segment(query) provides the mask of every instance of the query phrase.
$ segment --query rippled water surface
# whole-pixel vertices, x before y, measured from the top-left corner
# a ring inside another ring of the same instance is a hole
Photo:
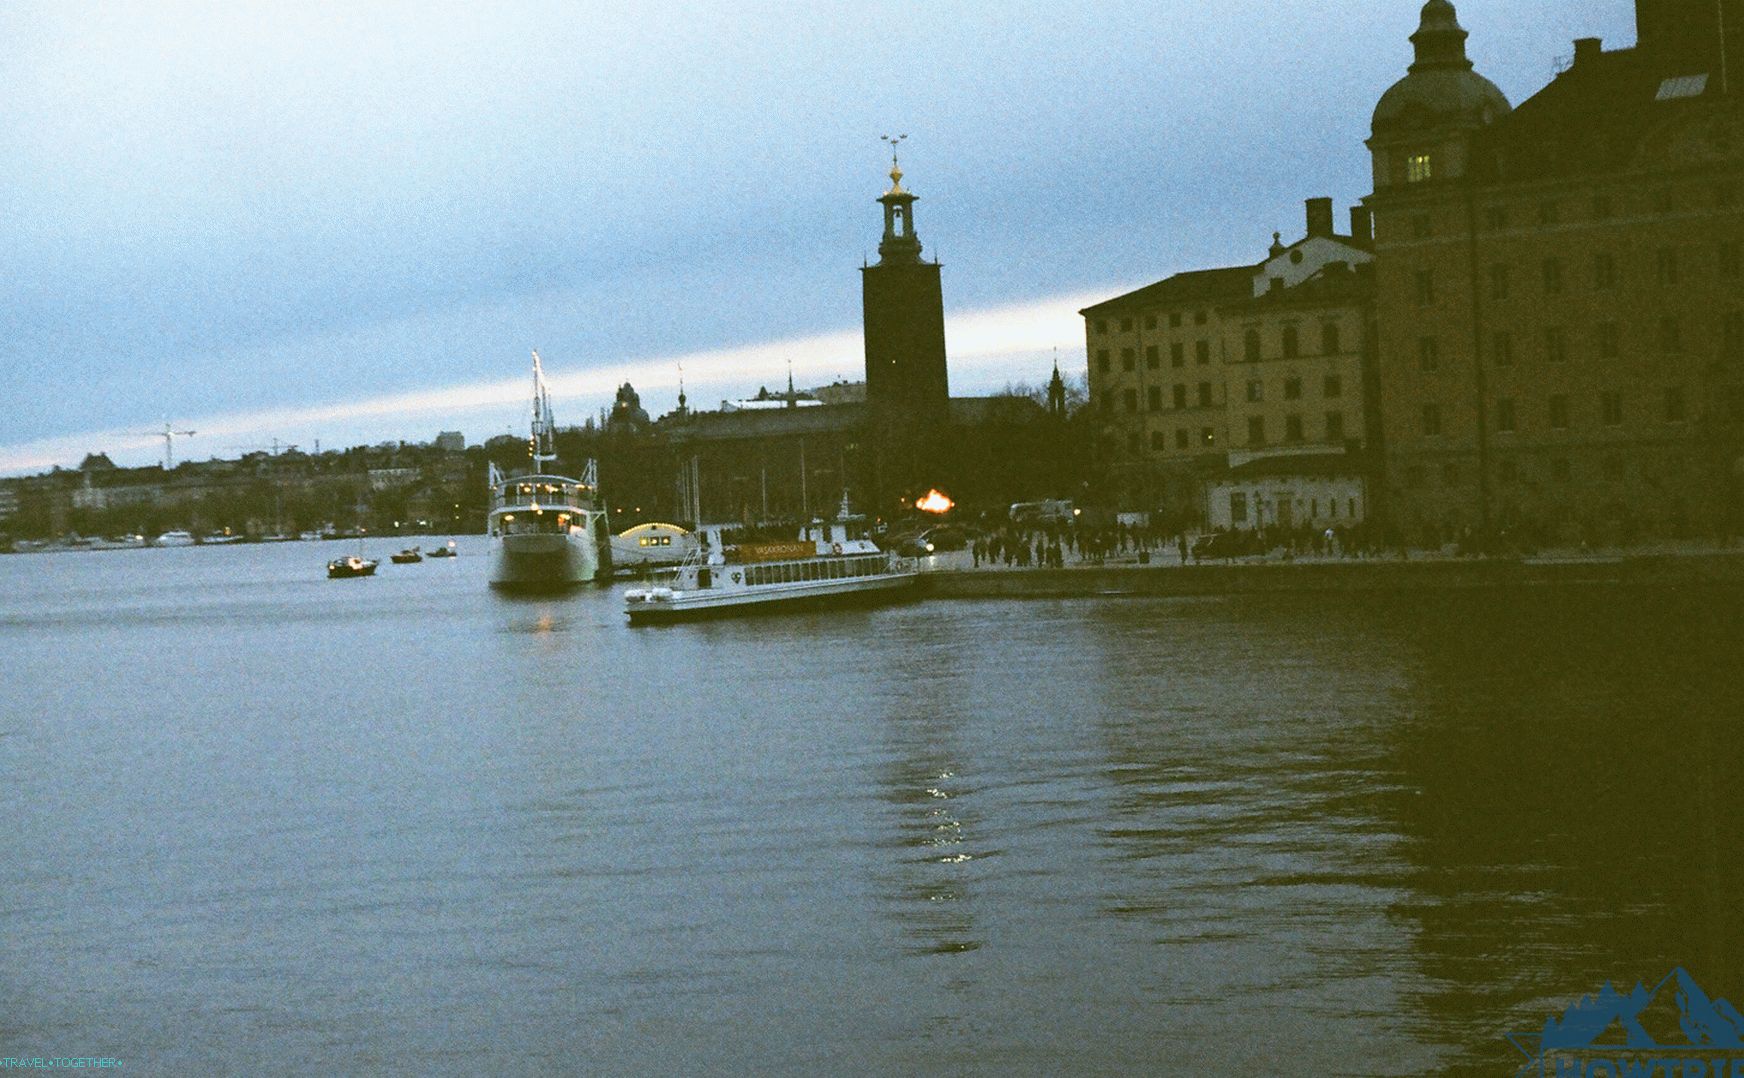
[[[972,1073],[1511,1074],[1521,1058],[1503,1040],[1609,980],[1632,983],[1683,964],[1713,993],[1744,1002],[1739,594],[1583,590],[1340,597],[936,603],[630,630],[613,592],[513,601],[488,592],[477,539],[458,560],[382,568],[374,580],[326,581],[318,544],[0,557],[0,1056],[115,1056],[133,1073]]]

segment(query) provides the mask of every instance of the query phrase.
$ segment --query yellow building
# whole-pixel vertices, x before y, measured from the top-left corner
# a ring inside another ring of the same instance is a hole
[[[1100,456],[1120,510],[1157,512],[1171,527],[1194,528],[1225,520],[1228,503],[1220,483],[1234,466],[1252,475],[1260,458],[1345,453],[1365,442],[1363,362],[1371,287],[1367,210],[1353,210],[1351,235],[1335,234],[1331,199],[1308,200],[1306,235],[1288,247],[1277,240],[1259,263],[1183,273],[1082,310],[1085,319],[1091,401],[1101,423]],[[1360,478],[1361,466],[1355,463],[1331,470]],[[1285,506],[1280,518],[1289,522],[1293,510]],[[1257,511],[1246,526],[1265,519]]]
[[[1743,0],[1638,0],[1638,46],[1607,52],[1595,38],[1575,42],[1572,62],[1547,86],[1516,109],[1472,67],[1452,3],[1429,0],[1414,35],[1415,63],[1377,104],[1369,145],[1373,160],[1378,369],[1387,515],[1406,537],[1501,529],[1531,540],[1601,542],[1739,526],[1744,461],[1744,117],[1722,55],[1721,18],[1735,42],[1744,42]]]

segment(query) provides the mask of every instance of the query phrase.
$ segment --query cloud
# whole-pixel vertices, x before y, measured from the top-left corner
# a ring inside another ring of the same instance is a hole
[[[178,418],[175,427],[196,430],[196,440],[178,443],[179,456],[237,456],[237,445],[260,445],[287,437],[319,436],[327,448],[406,437],[412,429],[468,429],[473,437],[522,420],[530,398],[530,375],[523,377],[378,395],[355,400]],[[548,380],[560,423],[577,423],[593,408],[609,403],[618,385],[630,381],[641,392],[675,391],[681,367],[690,399],[706,409],[711,396],[749,394],[757,384],[783,384],[790,366],[796,381],[809,386],[844,376],[857,381],[863,369],[862,332],[858,328],[739,346],[696,350],[564,371],[561,357],[545,352]],[[946,330],[956,393],[992,390],[1007,381],[1040,381],[1047,372],[1013,364],[1060,350],[1068,367],[1081,355],[1082,327],[1077,310],[1125,289],[1111,288],[948,315]],[[0,474],[24,474],[77,463],[88,452],[103,451],[119,463],[146,464],[162,453],[162,438],[141,427],[101,430],[0,446]]]

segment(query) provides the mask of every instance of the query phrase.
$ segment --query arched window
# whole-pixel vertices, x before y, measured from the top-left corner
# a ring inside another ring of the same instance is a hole
[[[1287,326],[1283,328],[1282,339],[1282,350],[1284,358],[1296,358],[1299,353],[1299,337],[1297,328],[1293,326]]]
[[[1244,344],[1246,362],[1258,362],[1261,358],[1261,338],[1257,330],[1251,329],[1246,331]]]

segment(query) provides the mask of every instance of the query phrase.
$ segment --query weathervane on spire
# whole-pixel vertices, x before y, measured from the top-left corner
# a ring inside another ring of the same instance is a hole
[[[894,136],[881,134],[880,139],[890,144],[892,152],[892,167],[889,174],[893,182],[890,193],[900,193],[902,189],[900,183],[903,174],[900,169],[898,161],[898,147],[901,142],[907,139],[908,135],[905,133]]]

